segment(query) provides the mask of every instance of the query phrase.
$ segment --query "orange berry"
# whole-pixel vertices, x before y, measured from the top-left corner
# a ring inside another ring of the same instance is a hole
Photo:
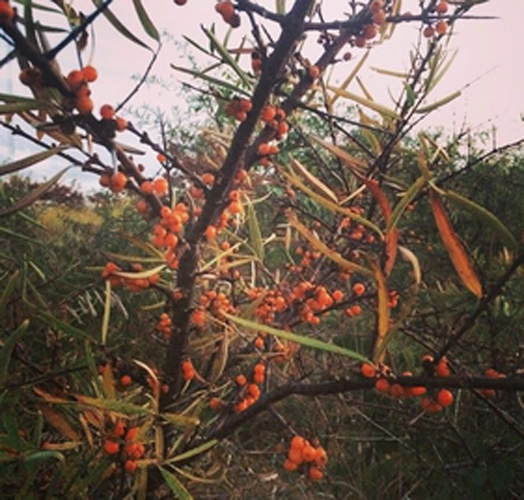
[[[123,375],[120,380],[120,384],[125,387],[126,387],[130,386],[133,382],[133,381],[130,375]]]
[[[105,104],[101,106],[100,111],[101,118],[107,120],[111,120],[114,116],[115,115],[115,111],[113,107],[109,104]]]
[[[208,226],[205,232],[205,235],[208,240],[213,240],[216,236],[217,231],[216,227],[212,226]]]
[[[406,393],[404,389],[401,385],[397,383],[393,383],[390,388],[389,392],[392,397],[396,398],[400,398],[406,395]]]
[[[260,396],[261,392],[259,387],[255,384],[250,384],[248,387],[248,391],[251,396],[255,399],[258,399]]]
[[[255,383],[260,385],[264,383],[265,378],[265,374],[263,373],[255,373],[253,376],[253,380]]]
[[[211,173],[207,172],[201,175],[201,179],[203,183],[209,186],[213,185],[215,180],[215,176]]]
[[[437,401],[442,407],[446,407],[451,405],[453,403],[454,399],[453,395],[449,390],[445,389],[442,389],[438,392],[437,397]]]
[[[69,87],[73,90],[74,90],[81,85],[84,81],[84,75],[82,71],[78,70],[73,70],[66,76],[66,81]]]
[[[435,369],[437,374],[438,375],[442,377],[446,377],[450,376],[450,372],[451,373],[449,368],[447,359],[444,357],[439,360]]]
[[[367,378],[375,378],[377,372],[374,366],[368,363],[363,363],[360,370],[362,375]]]
[[[124,465],[125,470],[129,473],[133,473],[137,470],[138,466],[137,462],[134,460],[127,460]]]
[[[286,459],[283,464],[283,467],[286,471],[291,472],[296,471],[298,467],[299,464],[289,459]]]
[[[439,14],[443,14],[447,13],[448,9],[448,4],[445,0],[441,1],[437,4],[435,9],[438,15]]]
[[[435,31],[437,35],[444,35],[446,32],[448,28],[448,24],[445,20],[442,20],[438,21],[435,27]]]
[[[353,291],[355,295],[359,296],[363,294],[365,292],[366,288],[364,284],[360,283],[355,283],[353,287]]]
[[[277,112],[275,106],[270,105],[266,105],[263,109],[260,116],[260,119],[265,122],[269,122],[275,118]]]
[[[316,451],[314,447],[308,442],[307,441],[302,451],[302,456],[304,461],[306,462],[310,462],[314,461],[316,455]]]
[[[308,475],[309,479],[313,481],[317,481],[323,478],[323,471],[317,467],[315,466],[311,466],[308,471]]]
[[[115,119],[116,131],[121,132],[127,129],[128,125],[128,123],[126,119],[120,117],[116,117]]]
[[[131,427],[127,432],[125,437],[125,441],[134,441],[138,435],[140,430],[140,428],[138,427]]]
[[[302,437],[297,435],[292,438],[290,444],[290,448],[293,449],[301,451],[304,447],[306,443],[306,440]]]
[[[193,324],[199,327],[201,327],[205,326],[206,322],[206,313],[204,309],[198,308],[193,311],[191,315],[191,320]]]
[[[9,21],[10,21],[14,18],[15,12],[13,8],[9,3],[8,1],[1,1],[0,4],[0,21],[4,22]]]
[[[117,454],[119,451],[119,445],[117,442],[110,440],[106,440],[104,444],[104,450],[107,454],[112,455]]]
[[[336,290],[332,292],[332,297],[335,302],[337,302],[341,301],[344,297],[344,293],[340,290]]]
[[[327,464],[328,460],[328,456],[326,451],[323,447],[319,446],[321,447],[316,448],[314,461],[317,466],[324,466]]]
[[[223,404],[219,397],[214,397],[212,398],[211,399],[209,405],[212,410],[217,411],[221,409]]]
[[[120,419],[115,425],[111,433],[112,436],[117,437],[121,437],[124,435],[125,431],[125,423],[121,420]]]
[[[304,461],[301,449],[291,448],[288,450],[287,459],[299,465],[300,464]]]
[[[235,378],[235,383],[236,381],[237,385],[242,386],[246,385],[247,381],[246,375],[240,374]]]
[[[83,96],[79,98],[76,101],[75,105],[80,114],[88,114],[92,112],[94,108],[94,104],[92,100],[88,97],[87,96]]]
[[[167,194],[168,192],[169,186],[168,182],[165,178],[161,177],[154,179],[153,183],[153,188],[154,192],[158,194],[159,196],[163,196]]]
[[[408,389],[411,396],[420,396],[426,393],[427,391],[427,389],[423,386],[414,386],[416,387],[411,387]]]
[[[96,81],[98,77],[98,74],[97,69],[90,65],[86,65],[82,70],[82,74],[83,78],[86,82],[92,82]]]
[[[381,377],[375,382],[375,388],[378,392],[385,393],[389,393],[391,386],[390,382],[385,378]]]
[[[164,154],[160,153],[158,153],[156,157],[157,161],[161,163],[165,162],[166,160],[166,156]]]
[[[320,74],[320,70],[317,65],[312,65],[314,66],[309,67],[308,72],[309,76],[313,79],[317,79]]]

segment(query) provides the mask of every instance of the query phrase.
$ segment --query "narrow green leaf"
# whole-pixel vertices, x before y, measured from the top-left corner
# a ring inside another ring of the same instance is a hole
[[[62,404],[79,404],[105,410],[113,411],[129,415],[152,415],[152,411],[147,408],[138,406],[134,404],[122,401],[112,400],[114,399],[94,398],[82,395],[76,395],[77,402],[72,402],[68,401]]]
[[[382,75],[395,77],[397,78],[406,79],[409,77],[408,73],[400,72],[397,71],[384,69],[376,67],[370,67],[370,69]]]
[[[408,188],[402,197],[393,210],[389,221],[386,226],[386,232],[390,231],[397,226],[398,221],[408,206],[414,198],[426,183],[426,180],[424,176],[421,176]]]
[[[288,331],[282,330],[265,325],[257,323],[235,316],[225,313],[225,315],[230,321],[246,328],[267,333],[276,337],[282,338],[317,350],[345,356],[349,358],[365,362],[370,362],[367,358],[356,352],[339,346],[316,339],[299,335]]]
[[[147,270],[132,272],[127,272],[121,271],[112,273],[116,276],[127,279],[146,279],[152,276],[156,275],[164,269],[166,268],[165,263],[154,268]],[[136,258],[135,261],[136,263]]]
[[[6,164],[0,166],[0,176],[10,174],[24,169],[43,161],[52,156],[68,148],[68,146],[57,146],[49,149]]]
[[[418,108],[415,111],[420,114],[425,114],[435,110],[436,109],[447,104],[457,98],[461,95],[461,91],[456,91],[442,99],[439,100],[429,105]]]
[[[208,75],[201,71],[197,71],[170,64],[171,68],[178,71],[188,74],[195,78],[203,80],[208,82],[219,87],[225,88],[239,94],[241,94],[247,97],[251,95],[248,91],[230,83],[226,81]]]
[[[11,275],[8,279],[4,276],[2,279],[4,287],[0,296],[0,311],[4,311],[5,306],[10,299],[17,283],[19,278],[20,272],[21,271],[17,270],[11,274]]]
[[[137,37],[124,25],[118,19],[112,12],[109,8],[106,8],[103,13],[106,18],[113,27],[122,35],[129,40],[142,47],[150,51],[152,51],[150,47]],[[98,9],[102,6],[103,2],[102,0],[91,0]]]
[[[8,373],[9,363],[15,346],[27,331],[30,323],[29,319],[25,319],[17,328],[15,331],[10,334],[3,344],[0,353],[0,386],[4,386],[8,378]]]
[[[183,453],[182,453],[167,461],[169,463],[176,463],[199,455],[206,452],[218,444],[219,440],[213,439],[208,441],[197,447],[191,449]]]
[[[193,498],[187,490],[178,479],[177,477],[167,470],[161,467],[158,467],[163,477],[166,484],[176,496],[175,498],[179,500],[193,500]]]
[[[58,329],[67,335],[80,340],[92,340],[91,336],[85,332],[77,328],[72,326],[65,322],[55,317],[48,314],[41,314],[38,318],[45,322],[53,328]]]
[[[56,460],[65,465],[65,458],[63,454],[57,451],[39,451],[34,453],[33,453],[28,456],[24,457],[24,461],[29,463],[34,462],[39,462],[52,460]]]
[[[55,184],[59,181],[59,180],[70,167],[67,167],[59,172],[48,181],[40,185],[36,188],[30,193],[16,202],[11,206],[0,210],[0,217],[6,216],[16,212],[30,205],[51,188]]]
[[[143,28],[148,35],[156,41],[158,42],[160,41],[160,37],[159,33],[157,29],[151,20],[144,7],[140,0],[133,0],[133,4]]]
[[[12,102],[0,105],[0,114],[9,114],[16,113],[33,110],[44,110],[49,109],[55,107],[50,103],[45,101],[39,100],[23,100],[25,101]]]
[[[347,88],[356,76],[364,64],[367,59],[369,55],[370,51],[368,50],[361,58],[348,76],[337,90],[342,91]],[[336,101],[341,96],[340,92],[334,92],[334,95],[328,101],[328,109],[331,109],[333,105]]]
[[[513,251],[518,250],[518,242],[505,226],[494,214],[478,204],[452,191],[439,191],[441,195],[442,195],[450,201],[475,217],[483,224],[491,229],[500,239],[507,248]]]
[[[246,72],[243,71],[229,52],[218,40],[213,33],[209,30],[202,28],[205,34],[208,38],[213,46],[223,59],[226,64],[237,74],[247,89],[252,87],[252,83],[248,76]]]
[[[200,420],[196,417],[192,416],[188,416],[180,414],[177,414],[169,412],[165,412],[158,415],[167,422],[179,428],[184,429],[190,427],[195,427],[200,424]]]

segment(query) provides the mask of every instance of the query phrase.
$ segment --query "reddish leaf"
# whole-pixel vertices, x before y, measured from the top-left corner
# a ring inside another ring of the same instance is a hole
[[[433,188],[430,192],[430,200],[433,212],[434,218],[442,240],[457,273],[463,283],[472,293],[478,297],[482,296],[482,287],[467,253],[459,239],[445,211],[440,198],[436,191]]]

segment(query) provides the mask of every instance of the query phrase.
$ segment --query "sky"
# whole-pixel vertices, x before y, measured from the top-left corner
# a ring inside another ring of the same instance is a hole
[[[471,13],[480,17],[494,17],[490,19],[463,20],[455,27],[448,46],[449,54],[457,52],[450,69],[435,91],[435,101],[459,89],[463,90],[461,96],[443,109],[434,113],[423,122],[423,127],[443,127],[452,134],[466,127],[474,132],[496,129],[494,142],[499,145],[510,143],[524,137],[524,123],[520,117],[524,112],[524,33],[521,25],[524,18],[524,1],[491,0],[474,8]],[[118,104],[136,84],[132,77],[142,73],[150,60],[150,53],[130,42],[101,18],[94,24],[94,44],[85,54],[85,63],[91,62],[97,67],[100,75],[99,80],[92,85],[93,97],[98,106],[104,103]],[[225,34],[227,28],[214,10],[212,0],[189,0],[184,7],[176,6],[172,0],[154,0],[143,3],[159,32],[168,32],[173,40],[182,41],[183,34],[204,45],[207,41],[199,26],[210,26],[215,21],[219,38]],[[393,39],[373,48],[366,65],[396,71],[406,70],[409,65],[409,53],[416,43],[418,31],[414,24],[398,26]],[[156,87],[143,87],[131,102],[135,109],[145,104],[162,107],[185,106],[177,91],[166,91]],[[398,82],[369,70],[362,73],[362,80],[377,102],[391,106],[391,94],[398,92]],[[165,43],[152,73],[164,79],[174,81],[186,78],[170,69],[170,63],[185,65],[180,52],[170,43]],[[143,40],[154,46],[154,42],[144,32],[140,25],[131,0],[114,0],[111,8],[121,21]],[[4,139],[0,140],[0,158],[21,157],[26,154],[25,145]],[[16,92],[25,92],[16,81],[17,70],[2,68],[0,72],[1,91],[12,89]],[[342,6],[348,3],[341,0],[323,0],[327,20],[334,19],[334,13],[340,13]],[[362,53],[354,50],[354,59],[342,66],[335,79],[341,81],[353,68]],[[78,64],[73,54],[65,52],[59,61],[65,74]],[[79,11],[90,14],[93,5],[90,0],[77,0],[71,3]],[[418,0],[404,0],[402,11],[417,11]],[[42,175],[51,175],[58,168],[50,164],[36,170]],[[258,2],[269,8],[273,8],[276,0],[262,0]],[[358,87],[354,85],[348,90],[359,93]],[[92,186],[93,179],[81,180]]]

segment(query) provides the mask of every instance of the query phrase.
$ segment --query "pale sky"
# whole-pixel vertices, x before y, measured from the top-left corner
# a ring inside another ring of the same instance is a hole
[[[469,11],[480,16],[492,16],[497,19],[461,21],[456,27],[449,48],[453,50],[458,49],[458,53],[448,73],[435,92],[435,99],[441,98],[458,89],[463,89],[462,96],[424,121],[425,126],[442,126],[451,132],[460,130],[465,123],[473,130],[481,131],[497,127],[497,144],[504,144],[524,137],[524,123],[520,117],[524,110],[524,31],[521,24],[524,19],[524,1],[491,0]],[[91,87],[97,107],[106,102],[116,104],[134,87],[131,75],[141,74],[147,64],[149,56],[147,51],[134,45],[119,34],[103,19],[95,23],[96,45],[92,54],[92,63],[99,69],[100,79]],[[181,42],[183,33],[203,44],[207,43],[199,24],[209,26],[216,21],[218,38],[224,35],[226,27],[214,10],[214,1],[189,0],[184,7],[175,6],[172,0],[143,1],[153,21],[160,32],[167,31]],[[372,50],[367,65],[398,71],[407,69],[409,62],[409,51],[417,41],[417,27],[408,24],[398,27],[393,39]],[[363,80],[377,102],[391,106],[389,92],[396,92],[395,80],[370,72],[362,73]],[[114,0],[112,10],[135,34],[148,43],[155,44],[143,31],[139,24],[131,0]],[[144,88],[131,103],[136,108],[145,103],[163,106],[182,105],[177,95]],[[184,78],[170,69],[169,63],[184,64],[171,44],[166,44],[152,73],[166,78]],[[342,11],[346,2],[339,0],[324,0],[327,16],[332,12]],[[5,90],[6,79],[12,78],[15,92],[25,92],[17,84],[15,77],[4,67],[0,73],[0,82]],[[90,0],[78,0],[72,5],[85,13],[91,12],[93,4]],[[70,53],[68,60],[61,60],[62,70],[66,73],[77,63]],[[404,10],[417,11],[418,0],[404,0]],[[9,156],[13,150],[6,151],[5,142],[1,143],[0,158]],[[14,151],[15,157],[25,156],[20,143]],[[269,8],[275,5],[275,0],[259,1]],[[344,68],[349,74],[357,57]],[[349,90],[360,92],[356,85]],[[354,55],[359,57],[359,50],[353,50]],[[340,79],[347,75],[341,72]]]

